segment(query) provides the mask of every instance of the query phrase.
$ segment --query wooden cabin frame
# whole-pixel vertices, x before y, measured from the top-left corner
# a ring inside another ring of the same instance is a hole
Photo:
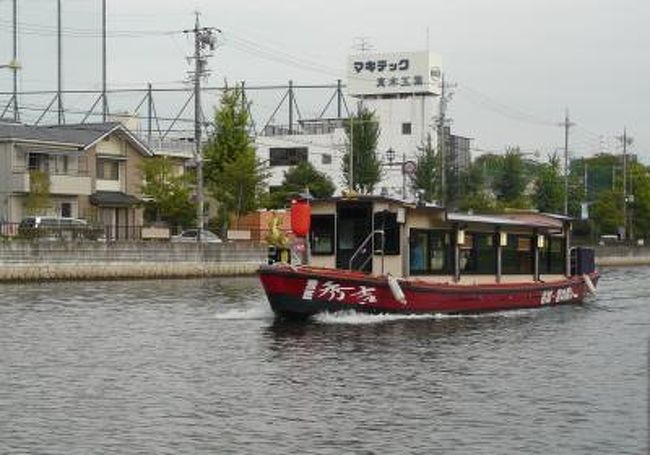
[[[387,273],[399,277],[411,277],[432,282],[467,284],[480,284],[531,281],[552,281],[564,279],[570,275],[570,240],[571,223],[568,217],[528,212],[494,215],[478,215],[451,213],[442,207],[431,205],[420,205],[377,196],[359,196],[352,198],[342,197],[311,201],[312,220],[309,241],[309,264],[318,267],[359,270],[378,275]],[[439,270],[440,257],[433,257],[431,245],[439,234],[444,237],[448,250],[443,249],[445,265]],[[426,267],[418,269],[416,259],[418,243],[425,236],[430,243],[425,256]],[[485,254],[494,255],[494,264],[490,264],[480,257],[481,247]],[[511,256],[521,261],[519,268],[511,262]]]

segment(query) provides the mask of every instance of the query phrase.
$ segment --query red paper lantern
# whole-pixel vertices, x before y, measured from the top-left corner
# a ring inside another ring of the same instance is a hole
[[[308,235],[310,228],[310,224],[311,212],[309,202],[304,199],[300,200],[293,200],[291,204],[291,227],[294,234],[299,237],[305,237]]]

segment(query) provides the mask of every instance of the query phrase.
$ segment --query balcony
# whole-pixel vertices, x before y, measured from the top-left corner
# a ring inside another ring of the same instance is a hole
[[[84,175],[78,174],[49,174],[50,182],[50,193],[60,195],[91,195],[91,180],[89,176]],[[11,188],[12,192],[27,193],[30,191],[30,173],[26,170],[14,170],[12,177],[12,184]]]

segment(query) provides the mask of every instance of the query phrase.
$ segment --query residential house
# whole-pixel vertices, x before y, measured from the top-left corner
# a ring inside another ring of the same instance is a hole
[[[133,235],[126,227],[141,226],[143,221],[143,209],[139,207],[142,179],[139,163],[152,156],[151,150],[120,122],[55,126],[32,126],[13,123],[0,123],[0,220],[17,223],[26,216],[25,201],[31,189],[30,175],[34,171],[41,171],[49,175],[51,202],[49,207],[38,214],[87,219],[107,227],[110,236],[120,238]]]

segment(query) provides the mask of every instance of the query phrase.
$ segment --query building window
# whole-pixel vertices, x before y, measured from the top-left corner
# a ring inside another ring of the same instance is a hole
[[[103,159],[97,159],[97,178],[101,180],[111,180],[115,181],[119,180],[119,161]]]
[[[321,156],[321,164],[326,165],[331,164],[332,162],[332,155],[328,153],[323,153]]]
[[[28,170],[33,171],[42,171],[47,172],[49,169],[49,158],[47,154],[37,153],[29,153],[28,158]]]
[[[454,269],[453,265],[454,251],[452,243],[452,234],[450,231],[434,230],[413,229],[410,232],[409,249],[410,274],[414,275],[439,274],[452,274]]]
[[[335,224],[335,215],[312,215],[311,218],[310,244],[311,250],[311,254],[316,255],[330,255],[334,254]]]
[[[299,164],[308,160],[308,147],[274,147],[269,150],[270,154],[270,158],[269,162],[270,166],[290,166]]]
[[[60,209],[61,217],[69,218],[72,217],[72,204],[67,202],[64,202],[60,204]]]
[[[55,174],[67,174],[68,172],[69,164],[68,160],[68,156],[64,155],[52,156],[51,168],[53,166]]]
[[[405,135],[411,135],[412,133],[412,125],[409,121],[408,123],[402,123],[402,134]]]
[[[374,230],[384,230],[384,244],[383,253],[387,255],[400,255],[400,227],[397,221],[397,215],[398,214],[386,211],[374,213]],[[376,233],[374,241],[375,254],[381,254],[382,250],[381,235]]]

